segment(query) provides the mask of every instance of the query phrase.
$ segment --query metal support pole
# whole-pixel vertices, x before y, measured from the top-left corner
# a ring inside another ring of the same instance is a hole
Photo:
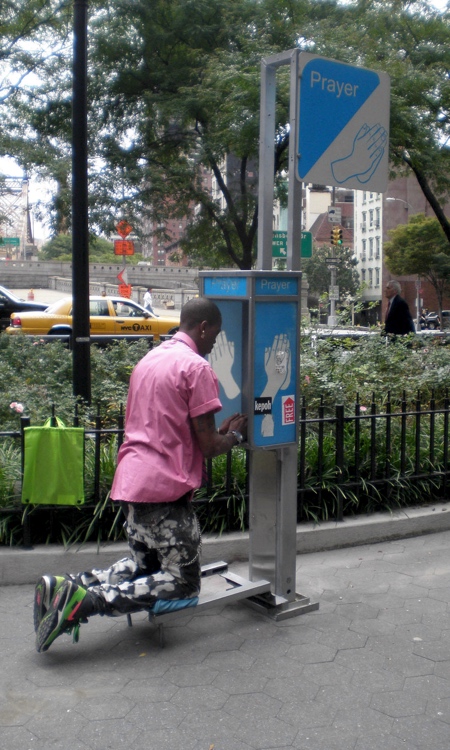
[[[258,221],[258,251],[256,269],[261,270],[272,270],[273,201],[274,197],[274,167],[275,159],[274,154],[276,107],[276,69],[282,65],[291,64],[297,66],[298,50],[295,49],[265,58],[261,63],[260,138],[259,160]],[[290,245],[292,257],[292,243],[289,239],[290,230],[288,226],[287,265],[288,270],[294,270],[290,256]],[[297,245],[297,252],[300,247],[301,227]],[[289,222],[289,207],[288,209],[288,224]],[[293,107],[291,103],[291,117]],[[295,180],[290,179],[290,183]]]
[[[336,326],[335,303],[335,299],[332,297],[330,300],[330,314],[327,322],[329,326]],[[336,284],[336,267],[332,266],[330,270],[331,272],[331,285],[333,288]]]
[[[72,312],[73,350],[73,393],[90,404],[91,396],[89,297],[88,202],[87,131],[87,0],[74,0],[73,83],[72,145],[72,267],[73,308]]]

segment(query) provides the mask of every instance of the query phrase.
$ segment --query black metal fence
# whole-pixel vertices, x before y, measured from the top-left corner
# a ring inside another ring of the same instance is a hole
[[[434,397],[423,403],[420,394],[408,402],[405,393],[400,401],[393,401],[388,393],[382,405],[376,402],[375,395],[367,408],[356,401],[351,410],[338,403],[331,414],[322,403],[313,417],[303,399],[300,412],[300,433],[298,459],[298,520],[343,519],[345,515],[364,513],[445,498],[449,480],[449,430],[450,400],[447,393],[439,400]],[[107,497],[116,453],[122,442],[124,433],[124,417],[119,413],[113,426],[105,427],[101,416],[98,412],[92,424],[85,427],[85,435],[89,443],[90,467],[89,490],[86,507],[94,507]],[[245,458],[237,493],[231,451],[225,460],[218,479],[211,460],[207,462],[205,482],[198,504],[224,503],[225,515],[221,529],[236,527],[236,506],[230,503],[230,497],[239,495],[239,503],[246,505],[248,494],[248,453]],[[0,432],[0,438],[20,441],[23,467],[23,429],[31,423],[28,418],[22,417],[21,432]],[[31,544],[30,514],[26,508],[23,514],[24,544]],[[114,446],[105,477],[104,445]],[[246,522],[246,510],[239,507],[240,525]],[[60,506],[50,510],[56,524]],[[80,420],[75,412],[72,425],[81,427]],[[3,514],[9,509],[2,507]]]
[[[324,405],[319,406],[317,417],[308,416],[306,402],[302,403],[300,419],[299,462],[299,504],[304,507],[306,516],[334,517],[341,521],[345,514],[362,512],[411,504],[446,497],[449,478],[449,423],[450,403],[447,391],[439,403],[434,395],[428,402],[422,402],[420,392],[409,404],[404,392],[402,399],[392,401],[389,392],[382,406],[378,405],[374,394],[369,407],[364,407],[356,400],[351,413],[346,413],[343,405],[335,405],[334,414],[326,416]]]

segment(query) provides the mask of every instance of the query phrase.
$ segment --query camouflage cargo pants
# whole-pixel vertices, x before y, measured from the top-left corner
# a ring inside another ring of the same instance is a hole
[[[199,595],[201,574],[200,559],[201,539],[198,521],[191,504],[185,497],[173,503],[122,503],[126,524],[130,552],[129,556],[115,563],[106,570],[94,570],[76,575],[76,580],[100,599],[100,613],[115,616],[150,608],[157,599],[186,599]]]

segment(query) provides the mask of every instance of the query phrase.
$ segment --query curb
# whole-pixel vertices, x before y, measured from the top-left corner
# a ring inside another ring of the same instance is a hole
[[[350,517],[341,522],[330,521],[319,524],[308,523],[297,525],[297,555],[376,543],[450,530],[450,503],[437,503],[426,507],[410,507],[394,513],[377,513],[366,516]],[[92,543],[66,549],[59,545],[40,545],[31,549],[0,547],[0,585],[35,584],[38,578],[45,573],[77,572],[94,568],[106,568],[114,562],[127,555],[128,545],[124,542],[99,546]],[[229,563],[248,560],[249,533],[245,532],[228,534],[218,537],[207,536],[203,537],[202,564],[223,560]]]

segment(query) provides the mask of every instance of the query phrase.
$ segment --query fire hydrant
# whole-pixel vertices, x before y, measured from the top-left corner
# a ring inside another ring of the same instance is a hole
[[[27,299],[30,301],[33,301],[34,299],[34,290],[32,289],[30,289],[28,293]]]

